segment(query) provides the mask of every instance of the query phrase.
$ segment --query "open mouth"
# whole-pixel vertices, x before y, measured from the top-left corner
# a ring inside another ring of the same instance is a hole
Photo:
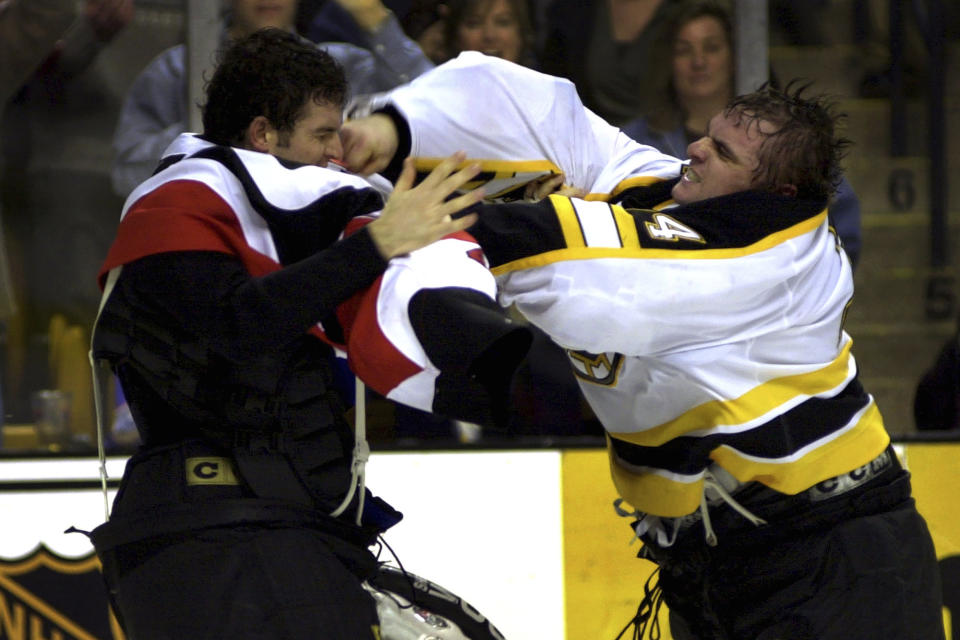
[[[682,181],[692,183],[699,183],[701,180],[699,174],[693,169],[688,165],[684,165],[681,171]]]

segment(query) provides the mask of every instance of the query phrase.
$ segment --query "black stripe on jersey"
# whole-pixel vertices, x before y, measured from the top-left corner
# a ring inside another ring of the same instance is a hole
[[[163,157],[151,175],[155,175],[178,162],[184,158],[187,155],[182,153]]]
[[[198,152],[191,157],[211,159],[221,163],[236,176],[252,206],[267,222],[282,264],[291,264],[307,257],[331,245],[337,240],[351,218],[379,210],[384,205],[381,196],[372,188],[341,187],[328,193],[299,209],[283,209],[267,201],[244,164],[231,148],[222,146],[213,146]],[[284,163],[287,167],[294,168],[303,165]]]
[[[610,202],[621,206],[627,209],[652,209],[670,199],[673,186],[678,182],[680,178],[676,178],[647,185],[628,188],[612,197]]]
[[[716,434],[702,437],[680,436],[658,447],[641,446],[611,437],[611,445],[619,458],[632,465],[658,468],[686,475],[697,474],[710,464],[709,453],[720,445],[726,444],[748,455],[771,459],[786,457],[817,440],[830,434],[850,421],[856,413],[868,405],[869,397],[855,377],[840,394],[831,398],[811,398],[796,407],[772,420],[744,432],[727,434]]]
[[[566,244],[554,209],[548,198],[535,203],[519,202],[492,204],[479,204],[469,210],[479,213],[478,222],[467,230],[481,246],[492,267],[549,251],[564,248]]]
[[[678,222],[697,232],[704,240],[702,244],[684,243],[681,249],[690,250],[729,249],[747,247],[774,233],[781,231],[821,213],[826,206],[826,202],[797,199],[767,192],[746,191],[670,208],[662,211]],[[629,213],[635,217],[641,246],[647,248],[680,249],[675,241],[653,238],[646,230],[647,223],[658,226],[653,217],[656,212],[646,209],[629,209]],[[633,188],[630,193],[644,188]]]

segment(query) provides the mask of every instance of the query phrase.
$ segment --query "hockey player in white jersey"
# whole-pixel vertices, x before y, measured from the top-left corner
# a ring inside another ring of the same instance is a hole
[[[370,116],[344,126],[345,160],[353,169],[391,174],[408,153],[423,170],[452,149],[463,149],[483,166],[502,203],[480,207],[480,221],[470,229],[497,279],[500,303],[517,309],[567,350],[585,396],[606,428],[612,473],[622,513],[632,516],[646,556],[661,565],[659,587],[676,621],[672,635],[679,640],[779,638],[837,640],[853,637],[943,638],[938,571],[930,535],[910,496],[909,474],[900,467],[874,399],[862,388],[843,321],[853,293],[851,268],[825,215],[846,142],[836,139],[833,107],[793,86],[782,92],[766,88],[735,100],[711,121],[707,136],[689,145],[689,165],[632,142],[582,107],[570,82],[467,53],[374,102]],[[586,193],[584,200],[554,195],[534,205],[521,200],[531,179],[522,169],[564,176],[566,183]],[[650,607],[639,608],[637,627],[651,623]]]

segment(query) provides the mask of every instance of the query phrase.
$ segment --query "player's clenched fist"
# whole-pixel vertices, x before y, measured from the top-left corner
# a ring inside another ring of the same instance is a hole
[[[340,133],[343,150],[343,163],[347,169],[360,175],[368,175],[382,171],[388,166],[398,148],[398,136],[393,122],[388,116],[381,114],[375,114],[366,117],[345,122],[341,128]]]

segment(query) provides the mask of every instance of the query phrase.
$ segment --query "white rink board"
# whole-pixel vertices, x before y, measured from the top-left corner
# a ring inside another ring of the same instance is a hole
[[[99,481],[99,463],[96,459],[0,460],[0,558],[10,560],[27,556],[41,543],[59,555],[70,558],[87,556],[93,549],[88,539],[78,533],[64,534],[65,530],[71,526],[88,531],[104,521],[104,498],[100,490],[39,490],[12,492],[3,484],[13,482],[68,482],[72,480]],[[122,474],[124,459],[113,459],[108,464],[108,475],[118,477]],[[111,503],[116,490],[110,490],[109,499]]]
[[[561,452],[549,451],[414,454],[386,453],[373,456],[368,464],[368,487],[404,513],[404,520],[384,534],[406,569],[433,581],[465,599],[493,622],[508,640],[534,640],[565,637],[564,622],[561,487]],[[380,559],[390,556],[386,549]]]
[[[417,453],[373,453],[367,467],[367,487],[405,514],[404,520],[384,535],[406,569],[431,580],[463,598],[491,620],[508,640],[564,638],[563,566],[561,504],[561,453],[549,451]],[[103,522],[103,494],[95,490],[10,492],[6,482],[99,480],[96,459],[0,461],[0,559],[16,559],[30,554],[40,542],[64,557],[83,557],[93,550],[85,536],[62,532],[71,525],[88,530]],[[111,459],[107,467],[111,478],[121,476],[124,459]],[[393,560],[388,550],[383,549],[381,560]]]

